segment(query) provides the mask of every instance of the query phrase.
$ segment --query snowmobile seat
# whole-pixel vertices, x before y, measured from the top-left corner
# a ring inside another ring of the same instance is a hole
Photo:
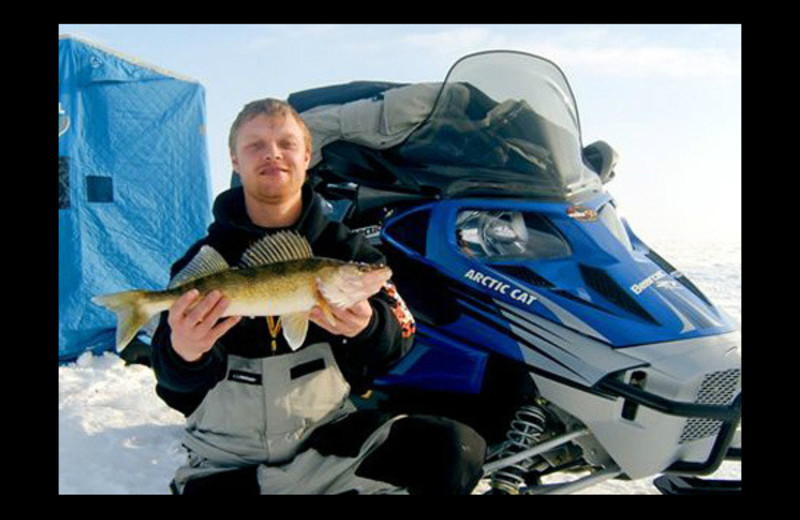
[[[367,99],[381,94],[387,90],[407,85],[407,83],[379,82],[374,81],[354,81],[348,83],[310,89],[290,94],[287,100],[299,113],[318,106],[333,104],[343,104],[362,99]]]

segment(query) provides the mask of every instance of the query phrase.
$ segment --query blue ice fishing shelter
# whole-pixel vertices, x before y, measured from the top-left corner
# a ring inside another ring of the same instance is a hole
[[[114,348],[115,314],[90,302],[95,295],[131,289],[162,289],[168,284],[169,268],[193,242],[203,236],[210,219],[211,195],[209,167],[206,144],[204,87],[196,82],[72,36],[59,36],[59,363],[72,360],[88,349],[96,353]]]

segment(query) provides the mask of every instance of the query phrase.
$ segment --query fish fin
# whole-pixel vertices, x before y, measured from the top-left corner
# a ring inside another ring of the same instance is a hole
[[[307,312],[299,312],[281,316],[281,325],[284,337],[292,350],[297,350],[304,343],[307,334],[309,321]]]
[[[204,245],[194,257],[169,283],[168,288],[169,289],[212,274],[230,269],[230,267],[224,258],[212,246]]]
[[[322,295],[318,290],[316,296],[316,300],[318,305],[322,311],[330,325],[335,326],[336,322],[329,305],[326,299]]]
[[[239,266],[246,268],[293,260],[311,258],[313,254],[308,241],[302,236],[292,231],[284,231],[269,235],[266,235],[251,245],[242,255]]]
[[[317,285],[319,293],[322,296],[317,298],[324,300],[328,306],[333,305],[340,308],[347,308],[360,299],[354,292],[346,290],[350,288],[338,280],[334,280],[326,284],[322,279],[317,279]]]
[[[127,291],[117,293],[93,297],[92,300],[95,304],[106,307],[115,313],[117,318],[116,341],[116,352],[121,352],[134,337],[140,328],[144,326],[157,311],[148,308],[144,299],[145,291]]]

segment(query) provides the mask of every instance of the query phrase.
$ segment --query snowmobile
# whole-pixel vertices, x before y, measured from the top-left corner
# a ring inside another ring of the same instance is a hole
[[[443,82],[411,83],[360,81],[303,90],[287,98],[308,124],[315,141],[309,177],[330,205],[331,215],[366,237],[386,255],[397,287],[416,320],[415,345],[390,372],[376,379],[371,397],[359,403],[397,412],[434,413],[464,421],[483,435],[491,447],[484,470],[489,494],[570,493],[609,479],[637,479],[656,476],[655,485],[663,494],[740,493],[741,481],[703,479],[725,460],[742,460],[737,430],[741,415],[741,375],[740,334],[735,323],[687,278],[634,233],[605,186],[615,176],[616,152],[602,140],[583,147],[576,101],[563,71],[548,59],[516,51],[489,51],[466,55],[453,65]]]

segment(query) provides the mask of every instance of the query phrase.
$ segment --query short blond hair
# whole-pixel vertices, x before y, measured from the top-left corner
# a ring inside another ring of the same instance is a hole
[[[264,115],[268,117],[286,117],[291,116],[297,123],[302,131],[306,148],[310,154],[312,150],[312,138],[309,130],[299,113],[288,103],[279,99],[269,98],[256,100],[246,104],[236,117],[231,127],[229,135],[229,145],[230,153],[234,155],[235,149],[236,137],[242,125],[260,115]]]

